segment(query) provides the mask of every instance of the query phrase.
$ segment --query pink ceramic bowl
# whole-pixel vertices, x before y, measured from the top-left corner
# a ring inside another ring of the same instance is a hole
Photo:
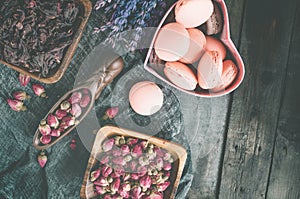
[[[218,39],[220,39],[226,47],[230,58],[236,65],[238,69],[238,74],[234,81],[230,86],[225,89],[218,92],[212,92],[205,90],[199,88],[194,91],[188,91],[181,88],[175,85],[166,78],[163,73],[164,61],[159,59],[156,55],[154,49],[154,43],[159,31],[166,21],[170,22],[175,21],[174,16],[174,10],[176,5],[179,1],[174,4],[170,8],[166,13],[162,19],[156,31],[151,44],[146,58],[144,64],[144,68],[149,72],[166,83],[179,90],[188,94],[201,97],[217,97],[225,95],[233,91],[240,85],[243,80],[245,74],[245,70],[243,61],[240,55],[232,41],[230,37],[230,31],[228,14],[226,5],[224,0],[213,0],[219,7],[222,13],[223,19],[223,27],[222,31],[219,35]]]

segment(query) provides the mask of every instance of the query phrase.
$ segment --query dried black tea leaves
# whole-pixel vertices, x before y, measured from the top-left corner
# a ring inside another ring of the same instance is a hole
[[[50,71],[58,67],[61,63],[68,46],[72,43],[73,36],[78,27],[78,20],[80,20],[80,4],[75,0],[5,0],[0,2],[0,59],[10,64],[20,67],[32,73],[36,73],[46,78]]]

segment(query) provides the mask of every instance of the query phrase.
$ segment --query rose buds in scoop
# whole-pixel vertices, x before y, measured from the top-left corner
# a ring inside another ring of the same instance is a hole
[[[189,90],[193,90],[196,88],[197,84],[197,79],[193,71],[186,65],[179,62],[167,62],[164,69],[164,72],[167,78],[173,83],[179,87],[183,89]]]
[[[87,110],[87,108],[91,101],[91,97],[90,93],[85,90],[87,89],[81,89],[71,94],[59,104],[58,108],[53,111],[53,112],[48,114],[45,119],[41,120],[39,127],[39,133],[40,131],[39,138],[41,144],[46,145],[58,139],[63,134],[68,131],[69,127],[76,125],[80,120],[82,116]]]
[[[238,71],[237,66],[232,62],[234,61],[229,60],[225,60],[223,63],[223,69],[221,77],[221,84],[211,90],[214,92],[222,91],[223,90],[227,87],[233,82],[237,75]]]
[[[213,12],[214,7],[212,1],[210,0],[181,0],[183,1],[178,2],[175,8],[175,18],[177,22],[181,24],[186,28],[191,28],[199,26],[204,23],[209,19]]]
[[[151,115],[159,111],[163,104],[163,93],[161,89],[154,83],[149,81],[141,81],[143,82],[139,82],[132,86],[132,87],[129,93],[129,101],[132,108],[135,112],[141,115],[146,116]]]
[[[199,64],[198,65],[198,82],[200,87],[204,89],[210,89],[214,88],[219,85],[221,81],[222,67],[222,59],[217,51],[206,51],[200,60]]]
[[[165,61],[176,61],[182,58],[188,51],[190,43],[189,34],[187,30],[181,24],[177,23],[170,23],[161,28],[160,32],[158,34],[154,44],[154,48],[156,53],[159,58]]]

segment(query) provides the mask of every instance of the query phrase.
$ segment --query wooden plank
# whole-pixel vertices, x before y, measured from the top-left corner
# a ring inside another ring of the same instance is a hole
[[[224,97],[209,99],[200,98],[191,96],[174,91],[180,100],[185,123],[186,133],[190,142],[192,157],[194,174],[194,178],[192,186],[187,198],[194,199],[211,198],[215,198],[218,188],[218,179],[220,171],[225,130],[226,130],[226,121],[230,99],[229,95]],[[227,0],[226,2],[229,14],[231,31],[231,36],[235,44],[238,45],[240,38],[240,34],[244,4],[244,0]]]
[[[300,83],[300,69],[299,65],[300,59],[300,34],[299,36],[300,28],[300,24],[299,1],[298,3],[294,27],[293,36],[291,43],[291,50],[290,50],[288,67],[282,105],[278,122],[277,135],[275,147],[272,167],[269,186],[267,194],[267,198],[274,199],[280,199],[284,198],[293,199],[300,199],[300,188],[299,190],[300,182],[300,136],[299,132],[300,128],[300,91],[299,87]]]
[[[225,154],[223,164],[219,198],[229,199],[252,198],[265,198],[266,194],[274,144],[276,127],[278,117],[281,98],[287,64],[289,47],[296,4],[296,0],[285,1],[277,0],[253,0],[247,1],[244,18],[241,45],[240,51],[245,62],[246,70],[246,76],[244,82],[241,86],[234,94],[227,137]]]

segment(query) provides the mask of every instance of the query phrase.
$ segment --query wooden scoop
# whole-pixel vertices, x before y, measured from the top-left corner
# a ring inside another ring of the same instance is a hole
[[[90,111],[94,105],[94,102],[100,95],[105,86],[112,82],[115,77],[121,72],[124,66],[124,62],[122,58],[115,53],[109,52],[109,56],[105,57],[101,65],[98,70],[94,72],[90,78],[83,82],[77,87],[63,95],[51,109],[44,118],[45,120],[49,114],[53,113],[60,107],[61,103],[69,98],[71,94],[75,92],[83,89],[87,89],[90,91],[90,95],[91,99],[89,104],[84,110],[84,111],[80,117],[76,119],[75,125],[69,127],[62,132],[60,136],[56,138],[51,140],[50,144],[42,144],[40,140],[41,134],[38,128],[36,131],[33,140],[33,146],[39,150],[43,150],[49,148],[60,140],[72,131],[86,116]]]

